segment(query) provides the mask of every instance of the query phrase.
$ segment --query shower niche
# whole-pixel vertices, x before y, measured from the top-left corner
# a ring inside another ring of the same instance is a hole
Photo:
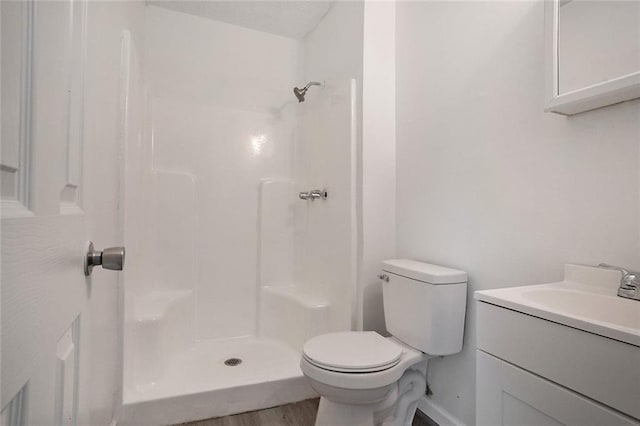
[[[241,26],[219,10],[219,18],[197,16],[189,10],[172,10],[152,4],[145,8],[144,45],[131,52],[142,65],[144,88],[139,96],[144,125],[143,135],[125,146],[125,242],[128,249],[128,268],[125,272],[124,377],[122,424],[172,424],[276,406],[316,396],[299,369],[300,351],[306,339],[321,333],[352,329],[355,322],[356,260],[356,163],[362,48],[362,3],[310,4],[318,19],[304,36],[284,36]],[[307,202],[297,196],[310,188],[325,188],[332,195],[321,202]],[[291,93],[297,83],[317,80],[324,83]],[[338,51],[350,60],[325,60]]]

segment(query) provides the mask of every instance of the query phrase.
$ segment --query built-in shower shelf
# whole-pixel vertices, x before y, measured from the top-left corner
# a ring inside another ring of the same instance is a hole
[[[329,303],[325,298],[314,293],[306,289],[291,285],[289,286],[267,286],[263,287],[263,292],[281,296],[299,304],[308,309],[324,309],[329,307]]]
[[[165,317],[172,307],[179,303],[188,299],[192,296],[192,290],[176,290],[172,291],[158,291],[152,292],[136,299],[134,307],[134,317],[136,322],[157,321]]]
[[[143,386],[157,382],[163,377],[168,367],[177,354],[192,346],[195,342],[195,321],[193,292],[189,290],[166,290],[155,291],[139,296],[135,299],[133,316],[134,324],[133,330],[134,336],[132,343],[134,367],[133,372],[133,380],[138,385]]]
[[[260,315],[259,320],[259,334],[283,341],[295,350],[300,352],[305,341],[310,338],[330,331],[330,304],[326,299],[304,288],[296,286],[266,286],[261,289]]]

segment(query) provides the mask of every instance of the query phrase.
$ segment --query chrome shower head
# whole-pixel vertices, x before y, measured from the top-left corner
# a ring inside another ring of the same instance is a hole
[[[293,92],[295,93],[294,94],[298,100],[298,102],[304,102],[307,89],[306,88],[300,89],[298,87],[294,87]]]
[[[305,87],[301,89],[297,87],[294,87],[293,91],[299,103],[304,102],[306,93],[310,86],[321,86],[322,84],[323,83],[313,81],[308,83]]]

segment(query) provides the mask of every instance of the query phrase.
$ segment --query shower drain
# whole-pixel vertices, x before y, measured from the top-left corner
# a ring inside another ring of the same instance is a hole
[[[238,358],[230,358],[226,360],[225,359],[224,364],[227,366],[236,366],[242,363],[242,359]]]

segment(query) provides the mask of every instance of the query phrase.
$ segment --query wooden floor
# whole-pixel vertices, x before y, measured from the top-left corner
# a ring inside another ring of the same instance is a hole
[[[189,423],[184,424],[190,426],[308,426],[313,426],[318,407],[319,399],[314,399],[272,408],[229,416]]]
[[[314,399],[258,411],[251,412],[183,424],[190,426],[313,426],[318,407],[319,399]],[[434,421],[419,411],[418,410],[411,426],[439,426]]]

